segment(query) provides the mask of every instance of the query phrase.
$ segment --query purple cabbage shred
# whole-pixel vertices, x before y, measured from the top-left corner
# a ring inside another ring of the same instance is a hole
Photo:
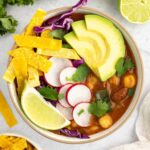
[[[90,137],[88,135],[80,133],[78,130],[69,130],[66,128],[64,128],[60,130],[60,134],[61,133],[69,137],[76,137],[82,139],[87,139]]]
[[[84,59],[83,58],[80,60],[73,60],[72,62],[73,66],[77,68],[79,66],[84,63]]]
[[[72,14],[79,8],[87,4],[87,0],[78,0],[80,1],[69,10],[60,15],[53,17],[48,19],[44,22],[42,27],[35,26],[34,28],[34,32],[37,34],[38,34],[44,31],[45,30],[50,30],[63,29],[67,31],[70,30],[71,26],[71,24],[73,21],[71,18],[71,14]]]

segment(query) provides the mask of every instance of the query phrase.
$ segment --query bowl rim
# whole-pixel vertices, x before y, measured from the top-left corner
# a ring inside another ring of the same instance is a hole
[[[40,146],[39,148],[39,145],[38,145],[32,140],[26,136],[23,135],[18,133],[8,132],[3,132],[5,133],[0,133],[0,137],[1,136],[5,135],[3,136],[9,136],[22,138],[26,140],[28,142],[38,150],[42,150]]]
[[[91,139],[86,140],[74,141],[76,142],[69,141],[62,139],[61,140],[51,136],[48,136],[43,133],[37,129],[35,129],[29,121],[29,119],[28,119],[23,116],[22,117],[22,112],[18,109],[16,103],[15,105],[15,100],[11,92],[11,88],[9,83],[7,83],[9,94],[12,101],[15,107],[15,108],[19,114],[30,127],[38,133],[43,136],[49,139],[54,140],[54,141],[63,143],[68,144],[83,144],[93,142],[104,138],[110,135],[120,128],[129,118],[135,109],[140,100],[142,93],[143,89],[144,75],[144,68],[142,58],[139,50],[136,43],[135,42],[130,34],[124,26],[116,19],[112,16],[108,15],[108,14],[101,11],[95,8],[87,7],[82,7],[77,10],[80,10],[92,12],[98,14],[102,14],[100,15],[104,16],[110,20],[118,24],[127,34],[129,38],[132,42],[132,46],[133,44],[137,52],[141,65],[142,72],[141,73],[142,78],[141,79],[140,93],[138,95],[137,99],[132,108],[129,112],[125,119],[114,129],[110,132],[105,134],[105,135]],[[61,7],[47,11],[47,15],[55,13],[55,14],[59,14],[59,13],[67,10],[71,8],[72,7],[68,6],[66,7]],[[15,44],[12,46],[12,50],[14,48]],[[128,107],[127,111],[129,109]],[[119,121],[121,118],[118,120]]]

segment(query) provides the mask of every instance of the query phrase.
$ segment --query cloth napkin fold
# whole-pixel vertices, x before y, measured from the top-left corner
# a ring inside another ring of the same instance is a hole
[[[140,110],[139,115],[136,122],[136,133],[139,141],[138,141],[134,143],[122,145],[111,149],[112,150],[150,150],[150,93],[148,93],[144,100],[142,105],[141,106]]]

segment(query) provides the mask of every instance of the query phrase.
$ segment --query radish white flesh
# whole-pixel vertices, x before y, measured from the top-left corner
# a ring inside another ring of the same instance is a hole
[[[69,120],[73,120],[72,108],[70,107],[71,108],[66,108],[61,105],[62,104],[57,103],[56,105],[56,109],[57,109]]]
[[[62,86],[59,91],[59,94],[63,94],[65,96],[63,97],[65,98],[59,99],[59,103],[64,107],[71,107],[68,103],[66,99],[66,93],[68,89],[69,88],[73,85],[71,84],[67,84],[63,86]]]
[[[72,65],[71,61],[67,59],[52,57],[48,60],[52,62],[52,66],[49,70],[48,73],[43,74],[45,75],[45,78],[48,84],[50,84],[52,86],[56,87],[60,87],[61,85],[59,78],[60,73],[63,69],[67,67],[71,67]]]
[[[81,103],[77,105],[76,105],[73,111],[73,116],[74,120],[79,126],[83,127],[87,127],[91,125],[91,117],[92,115],[88,112],[88,108],[90,104],[88,103]]]
[[[76,84],[72,86],[68,89],[66,97],[69,104],[74,107],[76,105],[82,102],[90,102],[92,95],[91,97],[91,92],[90,90],[86,85],[82,84]]]
[[[60,74],[60,81],[62,85],[69,83],[75,83],[73,81],[67,80],[67,78],[70,79],[71,79],[71,78],[76,71],[77,69],[74,67],[68,67],[64,69],[63,69]]]

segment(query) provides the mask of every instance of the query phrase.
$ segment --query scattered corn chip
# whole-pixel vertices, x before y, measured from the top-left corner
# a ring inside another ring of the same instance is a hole
[[[56,51],[50,50],[37,49],[37,53],[42,55],[51,56],[62,58],[66,58],[71,59],[80,60],[81,59],[78,55],[75,50],[72,49],[62,48],[61,49]]]
[[[12,136],[0,135],[0,150],[36,150],[36,148],[32,145],[25,139],[23,138]]]
[[[51,65],[51,62],[47,60],[47,59],[42,56],[39,55],[33,51],[28,50],[28,48],[20,48],[13,50],[9,52],[10,55],[14,57],[19,57],[23,54],[25,57],[28,64],[37,69],[44,72],[48,72],[49,69]]]
[[[34,34],[33,30],[34,26],[41,26],[43,22],[46,15],[46,12],[44,10],[40,9],[38,9],[31,20],[28,26],[27,27],[26,32],[25,30],[25,35],[34,35]]]
[[[17,124],[17,121],[10,108],[4,97],[1,92],[0,90],[0,111],[2,114],[4,118],[9,126],[10,127],[12,127]]]
[[[15,77],[15,75],[13,65],[11,61],[8,67],[3,76],[3,79],[10,83],[14,81]]]
[[[39,74],[38,70],[30,66],[28,66],[28,82],[31,87],[35,87],[40,85]]]
[[[14,35],[14,39],[17,45],[23,47],[38,48],[45,49],[58,50],[62,48],[62,41],[60,40],[48,38],[42,37],[31,36],[25,35]]]

